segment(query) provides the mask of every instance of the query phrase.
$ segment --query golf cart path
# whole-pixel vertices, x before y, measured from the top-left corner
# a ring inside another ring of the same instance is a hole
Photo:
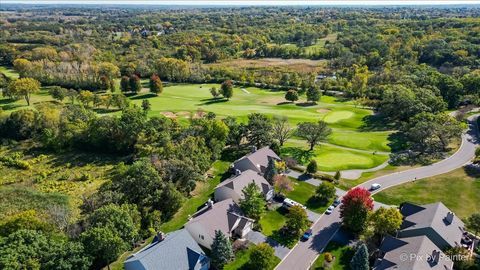
[[[476,120],[479,115],[473,115],[468,118],[469,127],[466,133],[462,134],[462,142],[460,148],[452,155],[446,159],[428,166],[413,169],[378,177],[359,185],[361,187],[369,188],[372,183],[379,183],[382,187],[372,193],[376,193],[390,187],[437,175],[443,174],[468,164],[475,157],[475,148],[480,144],[479,137],[479,132]],[[305,242],[299,242],[281,262],[275,269],[278,270],[308,270],[341,226],[339,207],[336,207],[330,215],[322,215],[312,227],[313,236]]]

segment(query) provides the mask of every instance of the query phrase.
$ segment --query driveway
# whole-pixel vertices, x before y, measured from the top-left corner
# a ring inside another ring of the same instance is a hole
[[[478,115],[469,117],[469,128],[467,132],[462,135],[462,143],[458,151],[448,158],[434,164],[427,166],[383,176],[373,179],[358,186],[369,188],[372,183],[378,183],[382,185],[382,188],[372,193],[375,193],[390,187],[417,180],[445,173],[461,167],[471,162],[475,155],[475,148],[480,144],[479,139],[478,128],[476,122]],[[295,247],[291,251],[279,265],[274,269],[279,270],[306,270],[312,265],[318,256],[323,250],[331,239],[336,233],[340,227],[341,223],[339,208],[338,206],[330,215],[324,215],[312,226],[313,236],[307,242],[301,242]],[[375,209],[383,205],[375,202]]]
[[[275,256],[276,256],[281,259],[285,258],[290,251],[290,249],[284,246],[279,244],[275,241],[272,239],[267,237],[261,233],[256,231],[251,231],[246,235],[246,239],[251,242],[255,244],[263,243],[267,243],[271,246],[273,247]]]

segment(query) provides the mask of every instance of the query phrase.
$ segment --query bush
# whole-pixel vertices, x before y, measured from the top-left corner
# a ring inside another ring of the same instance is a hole
[[[31,166],[29,162],[27,161],[21,160],[21,155],[18,154],[20,153],[16,153],[12,156],[0,156],[0,163],[1,163],[6,166],[15,168],[20,169],[27,170],[31,169]]]
[[[329,263],[333,261],[333,255],[331,253],[327,252],[325,253],[324,254],[324,260]]]
[[[316,173],[318,169],[318,166],[316,161],[315,160],[311,160],[308,165],[307,164],[306,171],[307,173],[312,175]]]

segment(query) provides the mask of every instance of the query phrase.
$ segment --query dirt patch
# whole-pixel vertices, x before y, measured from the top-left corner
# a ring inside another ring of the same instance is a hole
[[[331,111],[332,110],[326,109],[318,109],[317,112],[320,113],[327,113]]]
[[[202,118],[208,113],[201,111],[197,111],[199,112],[196,112],[193,116],[194,119]]]
[[[190,116],[191,113],[187,111],[179,111],[181,112],[177,112],[176,115],[178,116],[182,116],[186,117]]]
[[[162,115],[168,118],[177,118],[177,115],[175,113],[171,112],[163,112],[159,113],[162,114]]]

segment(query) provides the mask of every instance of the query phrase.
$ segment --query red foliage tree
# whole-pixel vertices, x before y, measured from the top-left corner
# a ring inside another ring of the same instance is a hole
[[[342,204],[340,207],[340,213],[344,226],[356,233],[361,232],[365,227],[367,222],[368,212],[373,210],[373,200],[370,193],[366,188],[357,187],[348,191],[346,195],[342,198]]]

